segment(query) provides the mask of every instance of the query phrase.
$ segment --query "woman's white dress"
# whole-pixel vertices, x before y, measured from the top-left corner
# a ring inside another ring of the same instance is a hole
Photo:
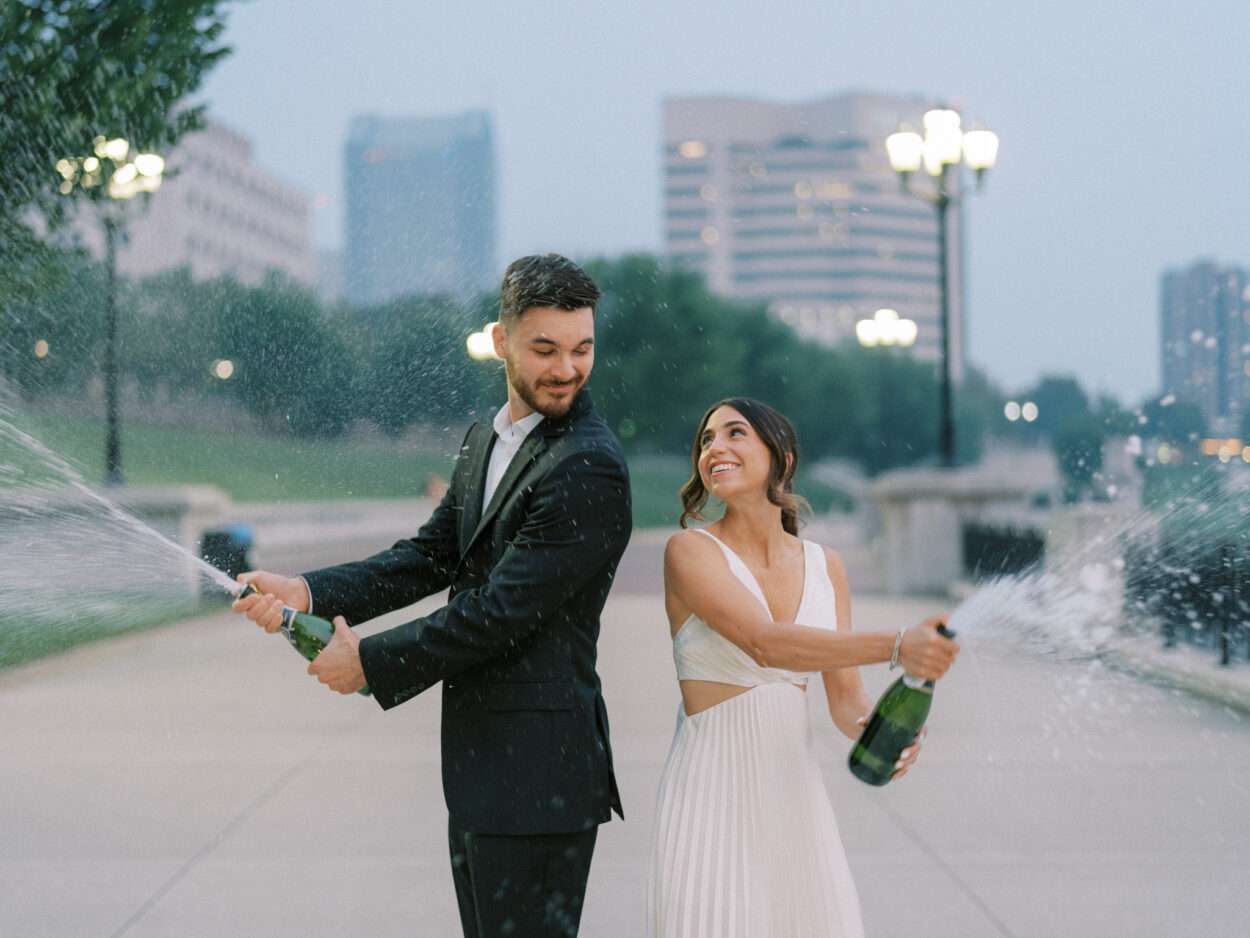
[[[759,666],[739,648],[692,615],[673,638],[678,679],[708,680],[752,689],[690,717],[680,707],[675,735],[660,784],[648,890],[648,934],[654,938],[855,938],[864,935],[858,898],[811,740],[804,690],[809,675]],[[805,582],[796,622],[811,626],[836,628],[835,594],[820,545],[805,541]],[[731,569],[768,612],[765,596],[745,563],[723,542],[701,529],[720,546]]]

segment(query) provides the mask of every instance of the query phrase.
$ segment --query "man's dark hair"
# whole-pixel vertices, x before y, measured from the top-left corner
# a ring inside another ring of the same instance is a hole
[[[505,272],[501,287],[501,302],[500,321],[506,324],[515,323],[527,309],[534,307],[552,307],[565,310],[574,310],[586,307],[594,308],[601,296],[598,287],[582,268],[567,258],[555,253],[522,257],[512,262]]]

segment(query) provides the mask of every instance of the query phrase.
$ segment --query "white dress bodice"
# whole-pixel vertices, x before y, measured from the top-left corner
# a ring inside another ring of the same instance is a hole
[[[741,649],[693,614],[681,626],[673,640],[673,650],[678,680],[702,680],[747,687],[779,682],[806,685],[810,675],[787,670],[760,666]],[[805,626],[836,629],[836,595],[828,574],[823,550],[818,544],[803,540],[805,568],[804,587],[794,622]],[[693,529],[717,543],[725,557],[731,571],[762,605],[766,615],[772,619],[765,596],[757,580],[745,563],[729,546],[705,529]]]

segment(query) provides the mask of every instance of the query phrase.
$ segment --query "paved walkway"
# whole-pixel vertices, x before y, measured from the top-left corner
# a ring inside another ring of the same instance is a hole
[[[228,614],[216,615],[91,646],[0,675],[0,935],[24,938],[458,935],[445,850],[445,818],[438,773],[438,696],[430,693],[386,714],[366,699],[332,696],[310,680],[290,647]],[[1130,678],[1093,663],[1056,663],[1015,658],[997,647],[971,645],[937,693],[929,745],[913,777],[878,791],[857,783],[843,768],[848,744],[821,714],[819,688],[810,697],[816,740],[872,936],[1229,936],[1246,934],[1245,885],[1250,879],[1250,721],[1233,709]],[[590,938],[639,938],[654,792],[678,707],[669,644],[644,538],[633,551],[605,618],[600,658],[628,820],[604,827],[596,856],[583,931]],[[933,604],[868,597],[856,601],[858,628],[893,628],[935,610]],[[294,569],[334,558],[326,546],[288,559]],[[871,692],[880,691],[887,675],[879,668],[864,670]]]
[[[421,699],[385,715],[366,700],[335,698],[308,682],[291,650],[226,615],[79,650],[0,678],[0,709],[5,713],[5,771],[0,774],[0,934],[22,936],[453,935],[455,915],[445,863],[437,761],[437,698]],[[816,730],[872,935],[1233,935],[1243,933],[1241,896],[1250,866],[1249,732],[1233,713],[1097,670],[998,660],[990,650],[972,649],[939,692],[931,742],[916,775],[883,792],[862,788],[841,769],[846,745],[822,722]],[[603,668],[630,821],[604,828],[588,903],[586,935],[638,936],[651,801],[676,707],[656,599],[626,597],[614,602],[606,623]],[[868,600],[859,605],[863,626],[912,618],[921,610]]]

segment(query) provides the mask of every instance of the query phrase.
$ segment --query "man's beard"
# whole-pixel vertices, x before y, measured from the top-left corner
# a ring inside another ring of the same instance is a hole
[[[584,379],[576,384],[571,385],[572,392],[562,401],[543,401],[539,396],[539,389],[537,385],[526,384],[517,374],[517,370],[508,363],[507,374],[509,385],[528,407],[548,418],[556,418],[564,416],[569,410]]]

